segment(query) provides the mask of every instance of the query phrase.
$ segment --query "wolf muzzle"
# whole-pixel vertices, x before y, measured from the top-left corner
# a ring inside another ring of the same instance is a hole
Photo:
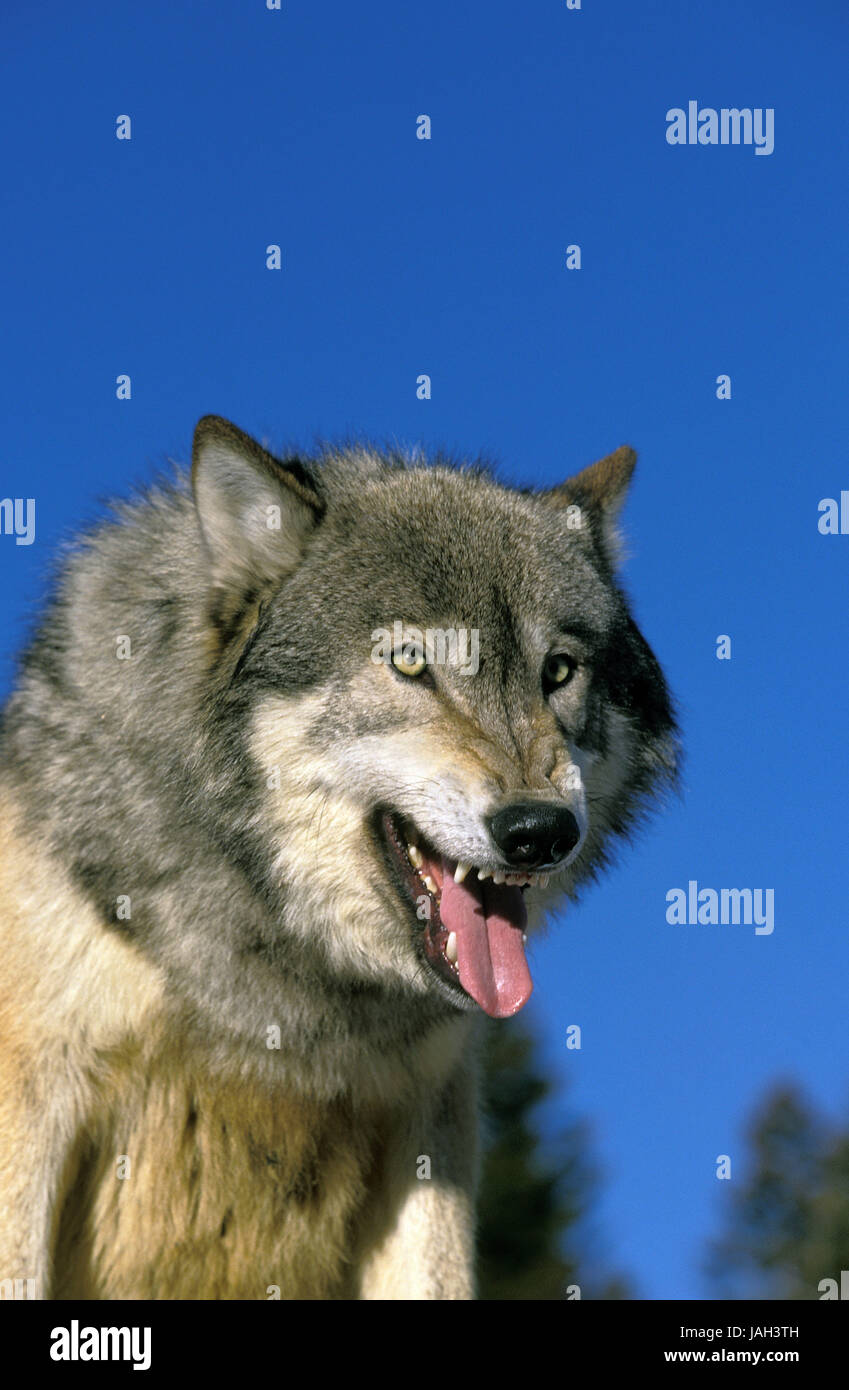
[[[504,859],[513,867],[534,871],[557,867],[565,860],[579,842],[582,835],[577,819],[568,808],[548,803],[528,803],[513,803],[498,812],[489,821],[489,832]]]

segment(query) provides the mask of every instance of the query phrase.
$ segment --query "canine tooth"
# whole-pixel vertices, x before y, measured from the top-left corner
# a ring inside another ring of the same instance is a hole
[[[452,931],[449,935],[445,947],[445,953],[446,957],[452,964],[456,964],[458,956],[457,953],[457,939],[456,932]]]
[[[430,875],[424,875],[423,880],[424,884],[430,893],[435,895],[437,892],[437,886],[433,879]]]
[[[453,876],[455,883],[462,883],[470,871],[471,865],[458,860]]]
[[[523,943],[526,943],[528,938],[526,932],[523,932],[522,937]]]
[[[497,885],[501,885],[505,883],[506,874],[500,870],[493,872],[492,877],[493,883]]]
[[[407,852],[411,862],[417,869],[421,867],[423,862],[423,857],[421,852],[416,845],[408,844],[407,848]]]

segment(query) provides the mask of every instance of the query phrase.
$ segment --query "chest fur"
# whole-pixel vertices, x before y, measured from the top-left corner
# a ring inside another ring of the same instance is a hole
[[[379,1126],[341,1103],[318,1105],[245,1084],[222,1086],[184,1076],[177,1068],[157,1067],[141,1082],[125,1084],[76,1149],[71,1159],[56,1239],[56,1297],[123,1299],[255,1299],[280,1298],[323,1299],[351,1296],[351,1260],[360,1221],[379,1160]]]

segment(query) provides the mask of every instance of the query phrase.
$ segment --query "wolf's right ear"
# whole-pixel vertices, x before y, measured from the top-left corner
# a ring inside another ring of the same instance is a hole
[[[283,578],[296,566],[307,540],[322,515],[322,504],[299,465],[284,466],[250,437],[224,418],[210,415],[202,418],[195,429],[192,457],[192,485],[202,536],[209,556],[212,586],[220,589],[253,593]]]
[[[586,510],[611,564],[616,568],[621,558],[621,542],[618,527],[618,518],[626,497],[636,463],[636,452],[629,446],[621,446],[612,453],[589,466],[560,485],[538,495],[546,504],[560,510],[575,507]]]

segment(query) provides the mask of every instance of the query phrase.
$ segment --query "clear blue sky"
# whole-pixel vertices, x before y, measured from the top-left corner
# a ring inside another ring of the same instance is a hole
[[[516,481],[550,484],[626,440],[639,449],[640,467],[625,519],[632,543],[625,582],[680,701],[687,748],[685,794],[534,953],[534,1017],[552,1067],[571,1083],[567,1103],[590,1117],[609,1182],[601,1218],[609,1252],[648,1298],[704,1296],[697,1258],[720,1210],[715,1156],[740,1157],[742,1120],[774,1078],[795,1075],[833,1115],[849,1098],[846,895],[847,537],[819,535],[817,502],[847,488],[847,245],[849,12],[843,0],[757,5],[586,0],[578,13],[559,0],[402,3],[223,3],[46,3],[3,13],[3,496],[36,498],[37,540],[28,548],[0,536],[4,629],[0,679],[8,687],[13,653],[38,601],[47,556],[102,495],[123,491],[168,456],[185,458],[197,416],[222,413],[252,432],[300,444],[351,432],[493,454]],[[776,929],[668,926],[665,893],[693,878],[703,886],[774,887]],[[758,157],[752,147],[668,146],[665,113],[693,99],[703,106],[774,108],[775,153]],[[266,244],[282,245],[283,271],[265,269]],[[115,376],[132,375],[132,401],[115,400]],[[565,1050],[565,1027],[582,1025],[583,1050]],[[732,636],[732,661],[715,660],[717,634]],[[433,400],[416,400],[415,378],[432,375]],[[132,142],[115,140],[118,115],[132,116]],[[418,114],[432,117],[431,142],[414,138]],[[581,244],[582,270],[564,268],[569,243]],[[718,374],[731,374],[732,399],[716,400]]]

